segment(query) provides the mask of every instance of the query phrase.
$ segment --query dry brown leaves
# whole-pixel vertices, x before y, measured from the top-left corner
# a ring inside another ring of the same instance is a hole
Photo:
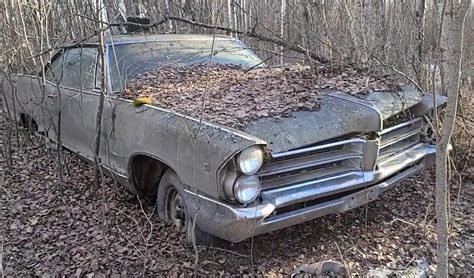
[[[160,222],[154,214],[154,203],[139,203],[136,198],[116,186],[111,179],[106,179],[101,189],[93,188],[93,167],[66,151],[64,181],[64,196],[60,195],[57,183],[56,150],[45,147],[44,139],[21,132],[13,141],[13,174],[5,174],[6,165],[4,152],[0,153],[0,245],[3,273],[6,277],[47,275],[91,277],[100,275],[137,276],[179,275],[190,276],[194,273],[194,250],[172,226]],[[434,196],[434,172],[429,172],[406,181],[367,206],[367,211],[361,208],[342,214],[326,216],[303,224],[256,237],[239,244],[221,246],[225,250],[200,248],[199,276],[259,275],[288,276],[298,265],[329,259],[342,261],[356,273],[364,275],[371,266],[386,266],[401,269],[418,260],[426,260],[430,266],[430,274],[434,274],[436,263],[436,248]],[[472,142],[473,104],[474,99],[472,93],[463,95],[462,104],[465,121],[457,125],[454,138],[457,147],[455,157],[459,171],[466,170],[462,185],[454,172],[450,188],[451,194],[450,273],[456,277],[469,277],[474,271],[474,189],[472,173]],[[6,121],[0,113],[0,147],[4,150]],[[102,216],[102,188],[105,198],[105,222]],[[249,260],[252,253],[254,265]]]
[[[213,122],[243,130],[247,124],[259,118],[268,117],[284,117],[295,111],[313,111],[319,108],[319,99],[324,89],[329,89],[341,91],[351,94],[359,94],[374,91],[390,91],[394,89],[393,83],[388,78],[378,78],[353,69],[337,70],[319,69],[314,71],[307,67],[271,69],[256,69],[246,72],[242,69],[232,66],[214,65],[210,67],[202,64],[188,67],[164,67],[149,71],[132,80],[122,95],[127,98],[134,99],[140,96],[150,96],[156,105],[199,118],[202,114],[204,119]]]
[[[5,159],[0,155],[0,177],[4,177],[0,185],[0,244],[3,248],[3,269],[5,276],[62,276],[95,277],[101,274],[109,276],[192,276],[194,272],[194,249],[176,231],[172,226],[160,222],[154,214],[154,202],[140,204],[135,197],[116,187],[111,179],[105,180],[102,189],[94,188],[92,167],[66,151],[67,170],[64,174],[64,197],[60,195],[57,183],[56,151],[44,147],[44,139],[26,135],[23,131],[13,143],[14,168],[12,175],[4,175]],[[311,263],[327,259],[343,261],[356,273],[363,275],[369,267],[384,265],[401,270],[415,260],[426,260],[430,265],[432,274],[436,263],[436,249],[434,203],[434,177],[432,172],[424,176],[418,176],[405,182],[368,205],[368,212],[361,208],[342,214],[323,217],[303,224],[256,237],[239,244],[221,246],[224,250],[199,248],[199,275],[206,276],[255,275],[264,276],[287,276],[301,263]],[[460,277],[468,277],[474,270],[474,220],[472,216],[474,195],[473,185],[453,183],[451,188],[452,206],[452,231],[450,240],[451,274]],[[5,122],[0,114],[0,146],[5,146]],[[106,200],[104,209],[102,199],[102,191]],[[105,212],[105,220],[101,217],[103,208]],[[254,265],[249,260],[252,253]]]

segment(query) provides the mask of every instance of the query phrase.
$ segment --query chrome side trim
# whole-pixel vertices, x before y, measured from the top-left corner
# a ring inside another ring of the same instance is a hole
[[[261,196],[263,200],[268,200],[276,207],[282,207],[297,203],[299,203],[316,199],[339,193],[345,191],[362,187],[366,185],[365,180],[372,180],[372,177],[370,173],[365,173],[356,171],[358,172],[350,172],[338,175],[304,182],[293,185],[262,191]]]
[[[420,117],[402,123],[383,130],[380,134],[380,145],[379,154],[377,159],[377,163],[380,163],[384,161],[401,152],[403,152],[407,149],[419,143],[420,143],[420,135],[423,123],[423,119]]]
[[[380,134],[380,135],[384,135],[391,132],[413,124],[418,122],[422,120],[422,118],[420,117],[402,123],[388,128],[382,130]]]
[[[366,140],[358,138],[353,138],[355,139],[351,139],[340,141],[335,142],[322,145],[319,145],[311,147],[294,150],[290,151],[272,154],[271,157],[274,159],[284,158],[297,155],[300,155],[311,152],[318,151],[326,149],[340,146],[351,143],[360,143],[362,144],[366,142]]]
[[[381,145],[381,149],[383,149],[399,142],[409,138],[416,135],[420,133],[420,130],[414,130],[407,133],[405,133],[397,137],[391,139],[387,141],[383,141]]]
[[[325,153],[319,156],[314,156],[309,159],[303,159],[307,157],[300,157],[291,161],[282,161],[282,163],[277,162],[268,164],[268,166],[263,168],[259,173],[259,176],[268,176],[294,171],[303,170],[309,168],[328,164],[345,160],[356,159],[362,159],[363,155],[358,152],[352,151],[339,151],[341,152]]]
[[[389,157],[378,163],[378,171],[382,173],[392,173],[400,170],[400,168],[412,165],[426,156],[434,155],[436,151],[436,147],[425,143],[418,143],[394,155]]]

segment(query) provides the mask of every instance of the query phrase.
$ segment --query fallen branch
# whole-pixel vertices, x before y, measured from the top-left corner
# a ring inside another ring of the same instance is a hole
[[[375,56],[371,56],[379,62],[382,66],[387,67],[396,73],[400,75],[405,78],[417,88],[420,92],[424,92],[423,88],[413,79],[406,74],[399,70],[393,66],[389,65],[385,63],[377,57]]]
[[[246,36],[259,39],[259,40],[276,44],[288,49],[302,54],[307,55],[320,63],[325,64],[329,63],[329,60],[320,55],[305,48],[300,45],[290,43],[282,39],[269,37],[259,33],[255,31],[256,26],[251,27],[248,31],[239,30],[228,27],[203,23],[175,16],[167,16],[162,19],[154,23],[146,24],[139,24],[130,22],[118,23],[111,23],[107,25],[110,27],[133,26],[139,26],[145,28],[150,28],[157,27],[169,21],[177,21],[182,22],[187,24],[204,28],[209,29],[224,31],[228,33],[232,33]]]

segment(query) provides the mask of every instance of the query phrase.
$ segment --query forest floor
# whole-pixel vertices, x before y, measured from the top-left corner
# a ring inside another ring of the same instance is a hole
[[[341,214],[327,216],[299,225],[256,237],[237,244],[223,244],[218,247],[198,247],[198,264],[194,248],[173,227],[158,220],[152,202],[140,202],[135,196],[116,186],[112,180],[106,179],[100,188],[94,187],[92,167],[66,151],[65,161],[68,166],[64,173],[62,194],[57,177],[56,149],[42,137],[30,135],[21,129],[18,136],[13,136],[13,174],[6,174],[6,162],[3,154],[0,163],[1,168],[0,199],[0,272],[6,276],[27,276],[49,274],[72,276],[88,276],[102,274],[122,276],[136,275],[177,274],[191,275],[197,270],[200,275],[256,274],[273,275],[288,275],[299,265],[329,259],[342,262],[355,273],[364,274],[369,268],[383,265],[395,269],[401,269],[421,261],[427,261],[432,273],[436,268],[436,248],[434,196],[434,172],[430,171],[425,174],[410,179],[367,206]],[[462,276],[474,273],[474,185],[471,150],[469,155],[463,155],[463,183],[458,183],[459,177],[454,172],[450,188],[451,193],[450,274]],[[0,118],[0,139],[5,140],[5,118]]]

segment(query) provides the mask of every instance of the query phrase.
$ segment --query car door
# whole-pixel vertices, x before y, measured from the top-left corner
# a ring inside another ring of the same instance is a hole
[[[96,113],[99,100],[100,92],[97,88],[96,80],[97,60],[98,53],[95,47],[67,48],[59,58],[58,56],[48,69],[45,75],[47,82],[46,94],[50,102],[51,109],[56,126],[60,125],[60,139],[63,145],[69,149],[90,160],[94,158],[93,144],[95,133]],[[56,139],[57,135],[53,129],[54,133],[50,135],[52,139]]]

